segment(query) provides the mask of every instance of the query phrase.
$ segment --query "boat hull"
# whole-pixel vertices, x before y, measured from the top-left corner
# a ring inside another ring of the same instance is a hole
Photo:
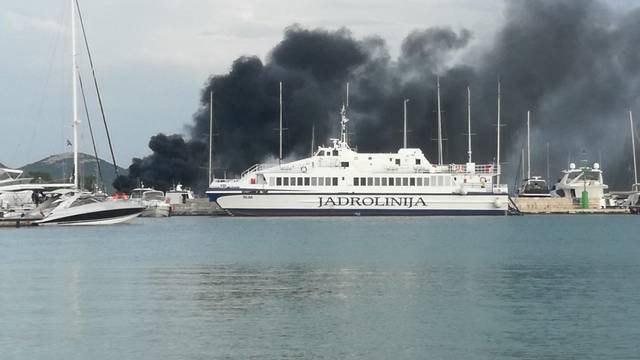
[[[41,220],[34,222],[39,225],[108,225],[125,223],[129,222],[140,215],[143,211],[143,207],[133,206],[116,206],[112,205],[111,208],[97,208],[91,205],[87,205],[69,209],[64,209],[50,214]]]
[[[217,200],[218,205],[232,216],[446,216],[469,215],[506,215],[508,208],[508,196],[504,194],[470,194],[464,195],[438,194],[265,194],[238,194],[218,196]]]

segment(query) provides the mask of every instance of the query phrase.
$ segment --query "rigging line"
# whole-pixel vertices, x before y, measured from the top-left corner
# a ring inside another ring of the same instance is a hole
[[[88,42],[84,24],[82,15],[79,4],[79,0],[75,0],[76,6],[78,13],[84,41],[87,52],[89,62],[91,69],[93,79],[99,105],[105,129],[108,143],[114,167],[116,177],[120,176],[119,175],[111,139],[109,129],[107,123],[101,95],[99,89],[97,79],[93,62]]]
[[[80,73],[78,71],[78,78],[83,102],[89,128],[94,152],[95,159],[97,167],[99,179],[100,183],[104,183],[100,164],[99,160],[93,131],[87,104],[84,90],[83,83]]]

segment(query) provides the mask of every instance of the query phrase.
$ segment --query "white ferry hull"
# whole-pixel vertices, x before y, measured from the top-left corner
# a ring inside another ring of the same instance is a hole
[[[438,194],[292,194],[251,194],[223,195],[216,200],[220,207],[231,215],[238,216],[417,216],[456,215],[506,215],[508,208],[508,196],[504,194],[470,194],[464,195]]]

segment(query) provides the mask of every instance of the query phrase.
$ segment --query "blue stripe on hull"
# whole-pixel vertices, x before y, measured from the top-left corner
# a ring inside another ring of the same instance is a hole
[[[490,215],[506,215],[506,211],[498,209],[494,210],[408,210],[400,209],[396,210],[386,209],[364,209],[360,210],[352,209],[226,209],[232,216],[467,216]]]

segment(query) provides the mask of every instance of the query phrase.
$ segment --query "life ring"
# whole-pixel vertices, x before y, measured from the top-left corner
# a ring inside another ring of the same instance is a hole
[[[486,184],[486,178],[485,177],[481,177],[480,180],[480,182],[484,184],[485,182]]]
[[[307,167],[306,166],[302,166],[301,168],[301,172],[304,173],[308,172],[307,171]]]

